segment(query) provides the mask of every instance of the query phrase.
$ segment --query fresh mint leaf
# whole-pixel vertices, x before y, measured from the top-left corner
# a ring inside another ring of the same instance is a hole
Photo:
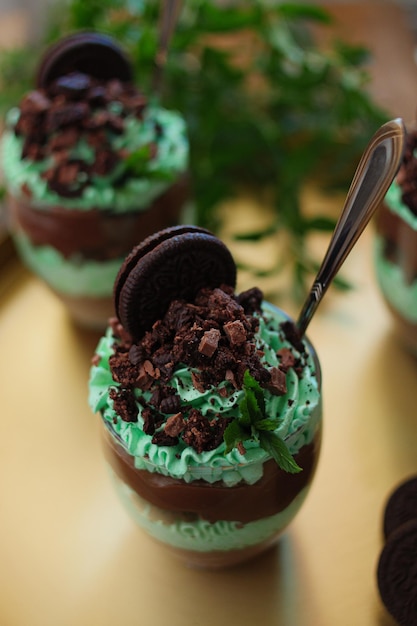
[[[261,420],[256,423],[256,427],[258,431],[272,431],[276,429],[278,427],[279,423],[279,419],[275,418],[267,418],[262,420]]]
[[[303,470],[296,462],[291,454],[282,438],[275,433],[261,431],[259,434],[259,438],[262,448],[272,456],[280,468],[289,473],[298,473]]]
[[[253,389],[245,388],[245,401],[247,406],[251,421],[252,425],[256,426],[256,423],[264,418],[264,412],[262,412],[259,406],[256,395]]]
[[[229,423],[225,430],[224,435],[224,441],[226,445],[226,453],[229,453],[238,443],[242,442],[251,438],[251,434],[239,423],[239,420],[234,420]]]
[[[255,378],[250,374],[249,370],[244,371],[243,387],[248,397],[252,397],[252,393],[253,394],[258,410],[256,414],[261,419],[265,416],[265,405],[264,392],[262,388]],[[257,417],[256,421],[258,421],[258,417]]]
[[[244,426],[250,427],[250,426],[252,422],[250,411],[247,401],[246,397],[244,396],[241,401],[240,400],[239,407],[240,413],[239,422]]]
[[[327,232],[332,225],[326,216],[314,215],[311,220],[305,216],[303,199],[305,184],[313,180],[321,191],[333,189],[346,192],[360,156],[371,135],[390,116],[369,96],[369,74],[364,67],[370,56],[366,48],[338,40],[324,50],[310,25],[321,23],[323,30],[332,20],[330,12],[312,3],[274,3],[269,1],[214,3],[210,0],[189,0],[180,12],[164,71],[162,90],[156,95],[163,106],[181,112],[186,119],[191,149],[190,170],[196,223],[217,232],[220,226],[219,204],[240,194],[243,188],[256,197],[265,197],[266,189],[273,214],[265,230],[247,234],[246,239],[255,241],[273,237],[285,230],[290,245],[273,266],[261,271],[252,263],[249,269],[254,276],[270,276],[287,270],[293,281],[286,288],[296,300],[304,300],[313,275],[311,263],[306,263],[307,237],[317,230]],[[0,80],[3,86],[0,96],[0,110],[4,113],[32,87],[36,61],[47,45],[76,30],[94,30],[114,37],[131,57],[136,82],[146,95],[152,93],[161,3],[150,0],[69,0],[50,7],[45,17],[45,35],[38,45],[0,53]],[[333,286],[343,288],[347,284],[336,279]],[[259,88],[251,88],[253,75]]]

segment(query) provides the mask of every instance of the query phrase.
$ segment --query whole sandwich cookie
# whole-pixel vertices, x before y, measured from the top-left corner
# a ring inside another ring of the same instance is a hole
[[[387,610],[398,622],[402,626],[417,626],[417,477],[411,477],[396,487],[390,495],[384,508],[383,525],[385,544],[379,557],[377,568],[377,582],[380,596]]]
[[[150,329],[153,323],[163,317],[171,301],[175,298],[192,299],[202,287],[217,287],[224,284],[234,288],[236,281],[236,266],[228,249],[220,240],[205,229],[191,226],[177,226],[165,229],[151,236],[138,245],[126,259],[119,272],[114,289],[115,311],[125,329],[136,339],[140,339],[145,332]]]
[[[403,482],[393,490],[389,497],[385,506],[383,524],[383,530],[385,539],[389,539],[390,534],[403,524],[409,521],[417,518],[417,476],[413,476]]]
[[[113,39],[101,33],[95,32],[78,32],[70,35],[62,39],[50,47],[41,60],[36,77],[36,87],[41,88],[46,88],[58,78],[80,72],[101,80],[109,80],[115,78],[125,82],[130,82],[133,78],[133,72],[131,62],[120,47]]]
[[[417,626],[417,518],[401,525],[391,534],[382,551],[378,563],[377,576],[379,591],[383,602],[389,612],[398,622],[402,626]]]

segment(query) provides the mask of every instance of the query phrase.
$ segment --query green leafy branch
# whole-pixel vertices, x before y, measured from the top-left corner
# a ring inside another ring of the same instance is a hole
[[[318,232],[326,234],[334,227],[335,219],[320,215],[306,216],[301,200],[302,191],[311,179],[324,190],[336,187],[347,190],[360,155],[372,133],[389,117],[373,101],[367,90],[369,77],[363,66],[370,57],[367,48],[337,42],[323,51],[314,37],[314,26],[328,27],[331,23],[330,13],[316,5],[255,0],[251,2],[215,3],[210,0],[188,0],[183,5],[166,64],[162,92],[158,95],[165,106],[181,111],[187,122],[191,149],[190,168],[195,206],[195,222],[217,232],[221,225],[221,215],[215,208],[226,199],[235,197],[245,188],[259,197],[267,188],[272,201],[273,217],[265,232],[245,233],[248,242],[285,229],[293,241],[284,263],[292,269],[295,294],[302,298],[310,284],[313,263],[305,256],[309,235]],[[145,93],[151,94],[158,37],[157,28],[161,2],[149,0],[68,0],[55,3],[49,14],[49,26],[37,51],[34,46],[0,56],[0,105],[4,111],[7,105],[15,104],[34,78],[34,61],[45,45],[74,30],[93,29],[107,33],[120,41],[132,59],[137,83]]]
[[[275,432],[280,422],[279,417],[267,417],[263,390],[259,384],[253,377],[247,369],[244,375],[243,387],[244,395],[239,405],[240,411],[239,417],[233,420],[227,427],[224,434],[224,439],[226,446],[226,453],[230,452],[233,448],[242,446],[243,442],[257,437],[261,446],[276,462],[280,468],[289,473],[298,473],[302,470],[295,461],[283,439]]]

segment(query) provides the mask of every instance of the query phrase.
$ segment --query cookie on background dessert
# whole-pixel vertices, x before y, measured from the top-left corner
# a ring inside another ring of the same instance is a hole
[[[374,255],[376,278],[385,302],[393,317],[398,334],[403,344],[412,352],[417,355],[417,152],[417,126],[413,125],[407,129],[405,149],[402,163],[397,176],[386,194],[383,204],[376,216],[376,231]]]
[[[79,32],[64,38],[49,48],[40,62],[34,90],[24,96],[19,105],[8,113],[2,143],[2,167],[7,188],[11,231],[22,258],[31,270],[45,281],[67,306],[72,317],[83,325],[104,329],[112,311],[112,293],[114,281],[121,264],[132,247],[155,231],[180,222],[188,196],[187,176],[188,150],[185,122],[179,113],[162,108],[154,99],[146,97],[133,83],[133,71],[129,60],[115,41],[100,33]]]
[[[303,504],[311,484],[319,456],[321,436],[321,381],[319,361],[309,341],[299,338],[293,323],[283,312],[265,301],[259,288],[236,294],[236,266],[228,249],[217,237],[199,227],[183,226],[161,230],[137,246],[125,260],[114,285],[115,314],[93,357],[89,386],[89,400],[92,410],[100,415],[105,453],[118,494],[138,526],[189,564],[201,567],[224,567],[249,559],[273,545]]]

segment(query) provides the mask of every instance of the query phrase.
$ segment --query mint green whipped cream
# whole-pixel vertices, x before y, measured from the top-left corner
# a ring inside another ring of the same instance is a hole
[[[226,454],[224,442],[214,450],[199,453],[182,442],[175,446],[158,446],[152,443],[152,437],[143,432],[142,405],[138,402],[139,414],[137,422],[125,422],[115,413],[109,391],[119,385],[112,379],[108,359],[113,353],[114,338],[109,328],[106,334],[100,341],[95,352],[101,359],[90,371],[89,402],[93,412],[100,412],[105,423],[126,449],[134,458],[136,468],[156,472],[189,482],[200,478],[210,483],[222,480],[230,487],[243,480],[252,485],[261,478],[263,473],[263,463],[270,458],[255,439],[245,441],[246,454],[242,455],[236,448]],[[278,397],[265,390],[266,414],[281,417],[281,422],[275,432],[285,440],[291,453],[296,454],[301,447],[313,440],[321,421],[321,396],[316,375],[316,366],[310,354],[300,378],[292,368],[287,372],[287,394]],[[244,393],[241,389],[236,391],[230,382],[224,381],[218,387],[199,392],[193,386],[190,368],[182,367],[177,369],[170,381],[184,404],[197,409],[204,415],[221,414],[225,417],[237,417],[239,413],[238,405]],[[283,347],[291,347],[284,339],[278,325],[286,319],[283,313],[268,303],[264,303],[256,338],[257,348],[265,353],[261,360],[267,366],[279,366],[277,351]],[[136,393],[147,402],[150,398],[150,392],[137,389]],[[226,398],[221,393],[221,387],[227,387],[231,393]]]
[[[122,502],[135,522],[157,540],[176,548],[201,552],[236,550],[256,545],[271,539],[280,533],[295,516],[302,505],[309,490],[309,486],[303,489],[292,501],[289,506],[278,514],[244,524],[231,521],[217,521],[213,523],[203,519],[198,519],[191,521],[177,520],[173,521],[163,520],[167,516],[167,511],[161,511],[160,520],[157,514],[158,510],[142,498],[111,471],[116,490]]]
[[[400,266],[388,260],[383,253],[383,239],[376,233],[374,244],[374,263],[377,280],[383,294],[386,299],[393,307],[397,311],[408,321],[412,323],[417,323],[417,280],[410,284],[405,281],[403,272]],[[385,202],[390,211],[397,215],[413,229],[417,231],[417,216],[414,215],[407,205],[404,204],[401,197],[402,193],[400,186],[394,181],[388,191],[385,198]]]
[[[72,209],[87,210],[94,208],[116,212],[136,211],[147,208],[152,201],[166,190],[178,176],[187,171],[189,150],[185,122],[179,113],[166,110],[155,105],[149,105],[144,113],[144,117],[140,120],[132,115],[125,118],[125,128],[122,134],[113,136],[114,149],[124,149],[130,153],[134,153],[153,143],[157,145],[156,156],[146,163],[143,175],[127,178],[123,186],[117,186],[113,183],[121,173],[117,166],[110,176],[95,176],[91,185],[86,186],[81,196],[76,198],[64,198],[51,190],[42,175],[51,165],[50,159],[36,161],[26,158],[22,159],[23,138],[15,135],[13,128],[19,118],[19,109],[15,108],[8,113],[1,145],[1,161],[4,177],[9,193],[18,198],[22,196],[22,187],[29,189],[32,195],[31,204],[39,209],[59,206]],[[71,157],[89,162],[94,158],[94,152],[82,137],[71,151]],[[113,103],[114,112],[117,112],[117,103]],[[162,129],[161,134],[155,130],[158,126]]]
[[[50,246],[34,246],[23,231],[16,231],[13,236],[19,252],[27,267],[40,277],[54,290],[67,296],[82,297],[108,297],[112,295],[114,282],[124,258],[119,258],[105,261],[87,260],[83,257],[74,256],[70,259],[66,258],[57,250]]]

